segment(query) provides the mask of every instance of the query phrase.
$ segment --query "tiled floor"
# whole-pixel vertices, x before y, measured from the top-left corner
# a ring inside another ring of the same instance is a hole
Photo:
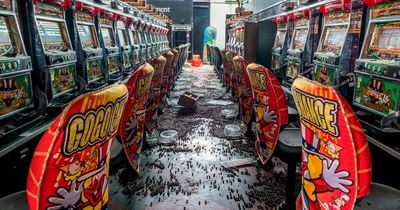
[[[240,125],[240,121],[235,118],[221,116],[222,110],[227,109],[237,110],[237,105],[231,102],[230,93],[226,94],[223,88],[211,66],[205,66],[198,68],[184,68],[176,84],[173,96],[163,114],[159,116],[159,131],[173,129],[179,132],[179,140],[173,144],[165,145],[158,142],[156,136],[148,137],[150,148],[142,152],[141,173],[137,177],[124,162],[118,164],[119,168],[112,173],[110,180],[110,196],[112,200],[129,209],[220,209],[273,209],[282,202],[284,196],[285,172],[285,165],[277,159],[273,159],[275,167],[269,170],[264,170],[256,163],[243,167],[226,169],[220,164],[226,161],[245,158],[250,158],[257,162],[257,156],[254,149],[254,139],[247,139],[242,136],[235,138],[225,138],[223,131],[226,124]],[[176,104],[179,95],[186,90],[202,96],[198,102],[196,110],[191,112],[183,110]],[[219,105],[211,102],[222,102],[226,105]]]

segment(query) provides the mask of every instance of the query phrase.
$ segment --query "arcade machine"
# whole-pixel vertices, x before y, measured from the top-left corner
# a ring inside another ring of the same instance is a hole
[[[287,61],[288,65],[287,68],[286,77],[283,82],[286,86],[290,87],[294,79],[300,74],[306,74],[306,70],[310,69],[312,62],[313,54],[316,50],[318,46],[319,36],[319,14],[314,10],[307,9],[293,14],[291,14],[290,17],[294,22],[294,30],[293,35],[290,46],[287,53]]]
[[[229,40],[226,46],[228,52],[231,51],[232,51],[235,49],[233,48],[235,41],[236,43],[235,38],[235,33],[234,29],[230,29],[229,31],[228,29],[229,39]]]
[[[94,24],[96,25],[101,47],[103,50],[103,63],[107,68],[108,75],[108,79],[109,83],[114,83],[121,79],[123,71],[120,68],[119,60],[120,56],[120,50],[116,44],[116,41],[113,24],[115,19],[118,15],[115,15],[110,12],[103,9],[104,10],[100,10],[98,24]]]
[[[138,15],[139,11],[135,8],[131,7],[131,9],[130,13],[134,18],[134,19],[130,27],[131,34],[130,35],[131,43],[133,47],[133,59],[134,63],[136,66],[141,65],[139,64],[143,62],[141,55],[141,38],[139,30],[140,26],[140,20],[138,19]]]
[[[151,31],[152,25],[150,21],[150,15],[146,14],[148,13],[143,13],[144,27],[144,36],[147,47],[147,57],[149,62],[155,58],[153,45],[150,34],[151,34]]]
[[[137,23],[138,27],[137,33],[139,38],[140,38],[141,60],[143,62],[151,61],[150,60],[150,58],[148,52],[149,51],[147,42],[147,38],[145,35],[146,22],[145,21],[143,18],[144,18],[144,16],[143,12],[139,11],[138,14],[139,19]]]
[[[356,60],[356,67],[355,71],[356,79],[356,84],[354,92],[353,103],[359,109],[360,119],[377,128],[378,131],[400,133],[400,127],[398,123],[400,97],[400,15],[399,11],[400,7],[400,1],[376,1],[372,3],[366,0],[363,2],[370,6],[370,20],[360,58]],[[392,124],[393,120],[397,123]]]
[[[76,53],[72,48],[71,41],[67,29],[64,12],[70,5],[70,1],[52,0],[43,1],[33,1],[34,5],[34,13],[29,13],[29,25],[33,26],[30,30],[31,40],[33,68],[35,72],[35,82],[47,96],[49,111],[53,108],[57,110],[66,106],[78,93],[76,62]],[[69,16],[66,18],[73,18]]]
[[[76,1],[75,3],[76,21],[67,21],[67,25],[69,25],[70,33],[71,40],[77,42],[73,45],[77,53],[77,69],[78,75],[84,79],[85,83],[85,89],[90,90],[98,89],[102,87],[106,84],[106,73],[105,69],[103,65],[103,52],[100,47],[94,23],[94,17],[97,13],[98,9],[91,6],[83,4],[82,2]],[[77,30],[77,33],[74,31]]]
[[[149,27],[148,32],[148,37],[150,41],[151,45],[151,56],[154,58],[156,58],[158,54],[157,47],[157,43],[155,39],[155,31],[156,27],[154,23],[154,18],[150,16],[148,16]]]
[[[37,107],[43,109],[43,107],[38,106],[38,101],[34,102],[33,88],[31,74],[32,69],[31,58],[27,55],[24,44],[21,37],[21,33],[15,12],[14,1],[0,1],[0,122],[0,139],[12,133],[16,134],[17,131],[27,127],[39,119],[39,109],[32,109],[36,103]]]
[[[114,26],[115,28],[115,32],[117,39],[117,46],[119,46],[120,60],[121,66],[123,73],[128,74],[132,71],[133,71],[133,66],[132,62],[133,62],[131,49],[131,45],[130,45],[127,31],[128,27],[132,21],[131,17],[116,15]],[[128,9],[126,3],[125,5],[121,2],[117,1],[119,2],[114,2],[111,4],[113,9],[123,11],[126,13]]]
[[[273,20],[277,25],[277,33],[275,37],[274,45],[272,50],[272,54],[271,69],[275,74],[278,78],[280,80],[284,78],[286,74],[286,58],[287,52],[290,42],[292,33],[288,30],[291,30],[291,22],[289,21],[287,16],[280,16],[282,17],[277,17]]]
[[[238,55],[244,57],[244,37],[245,29],[244,22],[241,22],[240,25],[235,28],[236,33],[237,37],[236,51]]]
[[[323,30],[317,51],[314,54],[314,70],[312,74],[313,79],[325,85],[332,86],[337,85],[345,79],[351,71],[351,64],[352,41],[348,31],[350,24],[350,3],[347,1],[340,1],[332,3],[320,7],[320,12],[324,15],[323,20]],[[346,90],[341,91],[342,95],[347,96]]]

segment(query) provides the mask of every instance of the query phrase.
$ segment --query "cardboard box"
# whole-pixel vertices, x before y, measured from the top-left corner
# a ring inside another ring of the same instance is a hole
[[[179,99],[178,104],[184,107],[185,108],[189,109],[193,109],[195,107],[196,103],[199,98],[200,97],[196,95],[187,91],[185,93],[181,95]]]

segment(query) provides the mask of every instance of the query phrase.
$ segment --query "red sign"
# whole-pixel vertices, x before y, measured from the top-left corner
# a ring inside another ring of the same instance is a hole
[[[239,56],[235,56],[233,60],[234,67],[236,75],[237,80],[238,94],[240,107],[239,111],[240,115],[240,118],[243,124],[246,125],[250,122],[253,111],[253,104],[254,106],[252,95],[252,90],[250,82],[250,79],[246,71],[246,68],[248,64],[247,62],[243,57]]]
[[[281,93],[276,91],[277,87],[275,87],[277,79],[271,71],[267,70],[264,66],[256,64],[250,64],[247,68],[247,72],[249,76],[251,85],[253,92],[254,108],[256,119],[257,138],[256,143],[256,150],[262,163],[264,164],[270,160],[276,146],[279,135],[280,128],[285,119],[284,112],[285,107],[281,107],[282,103],[279,102],[281,98]],[[287,106],[286,108],[286,120],[287,118]]]
[[[299,209],[322,210],[329,209],[353,209],[355,204],[356,199],[364,196],[368,194],[371,180],[371,161],[367,142],[361,126],[355,114],[346,100],[331,87],[322,85],[304,78],[297,78],[292,85],[292,93],[298,110],[300,115],[303,151],[302,160],[302,188],[298,204]]]
[[[131,76],[126,84],[128,88],[129,92],[129,98],[126,106],[125,111],[120,124],[119,132],[127,158],[131,165],[133,169],[139,172],[139,167],[140,155],[142,144],[145,127],[145,117],[146,111],[145,107],[151,82],[153,75],[154,69],[150,64],[146,63],[138,68]]]
[[[95,92],[91,92],[80,96],[71,102],[63,111],[42,137],[32,158],[27,185],[27,196],[30,209],[100,209],[107,208],[108,200],[108,189],[110,150],[112,140],[116,135],[122,113],[128,98],[126,85],[118,84]]]
[[[159,108],[162,110],[164,105],[162,102],[163,102],[166,96],[169,91],[169,81],[171,73],[171,69],[174,58],[174,53],[171,51],[165,52],[163,56],[166,58],[166,62],[163,73],[162,87],[161,94],[161,99],[160,106],[163,106]]]
[[[164,68],[166,64],[166,58],[162,56],[157,57],[159,58],[154,59],[151,63],[151,64],[154,68],[154,73],[151,82],[150,90],[148,100],[146,106],[146,127],[149,133],[153,133],[156,129],[158,126],[157,124],[158,110],[162,96],[161,93],[161,86],[163,78],[163,74]]]

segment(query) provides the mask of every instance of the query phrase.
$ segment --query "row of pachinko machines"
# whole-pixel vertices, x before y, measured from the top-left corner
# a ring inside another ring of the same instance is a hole
[[[309,8],[314,3],[319,1],[304,1],[307,9],[298,9],[295,13],[287,12],[283,15],[276,15],[272,20],[276,25],[276,35],[271,54],[271,61],[270,68],[281,82],[286,90],[290,89],[292,82],[297,76],[301,75],[325,85],[339,88],[344,97],[350,102],[364,122],[370,126],[384,133],[400,133],[400,125],[398,121],[400,94],[399,86],[400,82],[400,44],[399,39],[400,33],[398,25],[400,20],[400,15],[396,11],[399,7],[400,3],[396,1],[375,0],[355,1],[346,0],[342,1],[330,1],[324,4]],[[229,25],[229,39],[225,48],[237,55],[243,56],[245,27],[241,20]]]
[[[393,161],[370,155],[369,145],[373,144],[395,158],[394,165],[398,165],[400,156],[398,138],[400,131],[399,109],[400,93],[400,1],[372,0],[344,0],[340,1],[300,1],[298,6],[282,3],[281,9],[293,8],[259,22],[267,21],[276,26],[269,29],[276,32],[272,49],[264,49],[271,59],[268,68],[259,64],[247,62],[245,52],[249,51],[247,43],[263,40],[263,36],[255,40],[248,40],[246,21],[253,22],[258,14],[227,22],[229,38],[225,49],[220,51],[223,67],[224,82],[239,105],[239,113],[243,126],[247,126],[246,136],[252,136],[255,130],[255,150],[262,165],[270,166],[272,157],[276,156],[288,164],[286,192],[286,199],[277,209],[399,209],[400,190],[397,181],[383,180],[389,183],[396,183],[392,187],[372,182],[373,167],[371,162]],[[296,182],[301,186],[300,193],[295,197]],[[301,182],[297,182],[296,173],[301,170]],[[390,146],[382,146],[384,141],[390,141]]]
[[[124,81],[144,63],[152,63],[160,56],[170,51],[168,36],[168,19],[160,12],[149,10],[140,10],[121,1],[101,1],[39,0],[28,1],[24,0],[0,0],[0,133],[0,140],[2,144],[12,141],[14,136],[46,119],[53,117],[57,114],[72,100],[85,92],[98,90],[108,85]]]

